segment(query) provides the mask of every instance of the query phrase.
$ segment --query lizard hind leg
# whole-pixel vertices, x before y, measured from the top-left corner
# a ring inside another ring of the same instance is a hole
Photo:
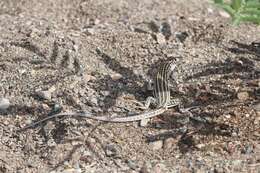
[[[139,109],[145,110],[149,108],[151,104],[152,105],[155,105],[157,103],[155,98],[150,96],[151,97],[148,97],[145,102],[146,103],[144,103],[137,101],[132,101],[137,104]]]
[[[167,108],[169,108],[176,107],[176,106],[180,107],[182,103],[180,99],[171,99],[168,105],[167,104]]]

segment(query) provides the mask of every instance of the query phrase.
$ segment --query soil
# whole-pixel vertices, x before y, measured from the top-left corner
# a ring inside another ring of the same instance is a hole
[[[233,26],[229,17],[209,1],[183,0],[146,0],[142,1],[130,0],[47,0],[43,1],[35,0],[1,0],[0,8],[0,97],[10,100],[10,107],[0,112],[0,172],[122,172],[215,172],[260,172],[260,31],[260,27],[251,23],[244,23],[238,26]],[[195,106],[191,115],[179,112],[178,108],[174,108],[142,125],[138,122],[117,124],[109,123],[102,123],[78,117],[65,117],[51,120],[29,129],[18,131],[23,127],[56,112],[86,111],[98,116],[129,116],[134,113],[142,111],[135,102],[143,102],[151,93],[146,89],[147,81],[152,78],[159,63],[174,59],[178,65],[173,77],[172,96],[183,99],[183,107]]]

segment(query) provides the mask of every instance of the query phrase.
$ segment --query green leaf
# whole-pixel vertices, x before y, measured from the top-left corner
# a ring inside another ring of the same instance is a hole
[[[260,19],[260,9],[252,8],[248,8],[244,9],[242,12],[241,10],[241,14],[244,14],[254,16],[259,16]]]
[[[218,6],[224,10],[232,16],[230,17],[234,17],[236,12],[235,10],[231,8],[232,7],[226,4],[217,4],[217,6]]]
[[[241,16],[240,19],[242,21],[252,22],[258,24],[260,24],[260,18],[259,17],[251,16]]]
[[[231,5],[232,9],[235,9],[233,10],[238,11],[240,9],[242,0],[232,0]]]
[[[240,17],[235,17],[237,18],[233,18],[233,20],[232,24],[236,26],[239,25],[241,20]]]
[[[260,8],[260,2],[258,1],[247,1],[246,5],[245,3],[245,8]]]
[[[223,0],[214,0],[214,3],[219,4],[223,4]]]

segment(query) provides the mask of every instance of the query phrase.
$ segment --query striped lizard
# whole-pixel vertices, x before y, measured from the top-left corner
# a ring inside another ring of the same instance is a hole
[[[59,117],[64,116],[78,116],[90,119],[106,122],[121,123],[137,121],[145,119],[154,117],[163,113],[170,107],[174,107],[180,104],[180,101],[176,99],[171,100],[170,94],[169,83],[169,78],[173,71],[176,67],[175,61],[171,61],[165,62],[160,65],[158,70],[155,76],[154,81],[153,93],[153,97],[148,97],[147,99],[144,107],[147,108],[149,107],[151,103],[157,104],[156,105],[156,109],[136,115],[124,117],[111,117],[99,116],[101,117],[91,115],[91,114],[83,112],[81,113],[70,112],[66,113],[61,113],[50,116],[29,125],[21,129],[23,130],[34,126],[42,122],[46,121],[50,119]]]

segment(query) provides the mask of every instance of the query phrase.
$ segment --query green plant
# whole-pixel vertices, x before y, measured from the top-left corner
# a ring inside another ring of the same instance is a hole
[[[230,0],[230,2],[225,2],[222,0],[214,0],[214,3],[221,8],[227,12],[232,18],[232,22],[234,25],[238,25],[241,22],[246,22],[244,21],[252,22],[258,24],[260,24],[260,0]]]

